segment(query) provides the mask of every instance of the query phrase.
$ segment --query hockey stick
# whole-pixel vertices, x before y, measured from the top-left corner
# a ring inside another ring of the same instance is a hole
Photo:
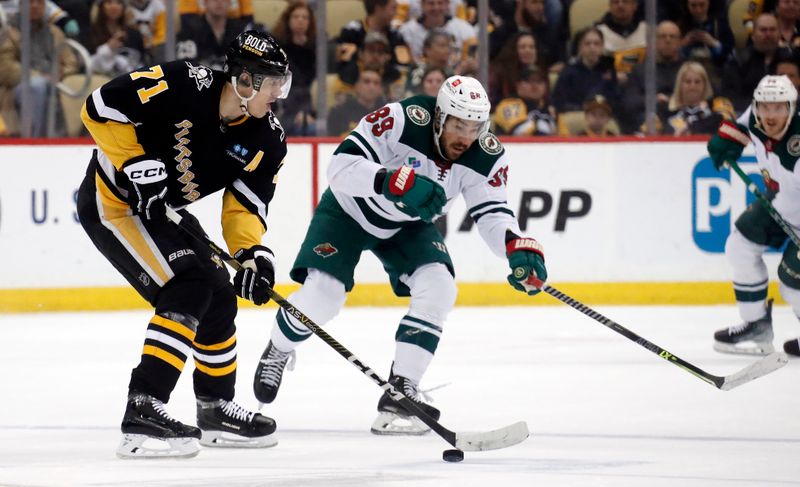
[[[718,376],[708,373],[640,336],[571,297],[548,285],[531,274],[526,282],[543,291],[636,343],[662,358],[721,390],[726,391],[770,373],[784,366],[789,362],[786,355],[782,353],[773,353],[735,373],[725,376]]]
[[[778,224],[797,247],[800,248],[800,240],[788,223],[784,220],[771,203],[761,192],[757,186],[741,168],[736,161],[726,161],[726,163],[743,181],[746,185],[748,190],[755,196],[770,215]]]
[[[273,289],[269,289],[269,293],[272,300],[316,335],[385,391],[396,401],[400,403],[451,445],[463,451],[479,451],[499,449],[509,447],[524,441],[529,435],[527,424],[523,421],[495,430],[484,432],[454,432],[444,427],[436,420],[429,416],[412,401],[382,378],[345,347],[331,336],[312,320],[295,307]],[[235,270],[240,270],[241,264],[213,242],[209,237],[201,233],[197,229],[183,222],[183,217],[172,208],[166,207],[166,213],[168,218],[191,236],[209,247],[212,252]]]

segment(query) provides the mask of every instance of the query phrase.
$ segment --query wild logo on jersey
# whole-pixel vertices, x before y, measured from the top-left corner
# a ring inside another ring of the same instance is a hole
[[[327,258],[337,253],[339,249],[337,249],[329,243],[327,242],[318,245],[313,248],[314,252],[324,258]]]
[[[484,134],[479,137],[479,143],[481,148],[487,153],[491,155],[495,155],[499,154],[502,150],[502,146],[499,141],[494,135],[489,132],[485,132]]]
[[[190,121],[186,120],[174,125],[180,129],[174,136],[178,143],[172,147],[179,152],[173,159],[179,164],[175,167],[183,174],[178,179],[184,186],[181,191],[185,193],[183,197],[192,203],[200,197],[200,193],[196,189],[198,185],[192,182],[195,176],[193,172],[188,169],[192,166],[192,162],[189,158],[191,151],[187,146],[191,140],[185,137],[189,134],[189,130],[193,125]]]
[[[800,135],[792,135],[787,142],[786,147],[789,154],[795,157],[800,157]]]
[[[418,105],[409,105],[406,109],[406,113],[410,120],[417,125],[424,126],[428,124],[431,118],[430,114],[427,110],[422,107]]]

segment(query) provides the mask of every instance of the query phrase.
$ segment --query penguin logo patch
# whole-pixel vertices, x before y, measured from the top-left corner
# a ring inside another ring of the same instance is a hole
[[[409,105],[406,109],[406,113],[410,120],[415,124],[421,126],[425,126],[430,122],[431,118],[430,114],[427,110],[422,107],[418,105]]]
[[[213,80],[213,75],[211,70],[204,66],[194,66],[189,62],[185,62],[189,70],[189,76],[195,80],[199,92],[204,88],[210,88]]]

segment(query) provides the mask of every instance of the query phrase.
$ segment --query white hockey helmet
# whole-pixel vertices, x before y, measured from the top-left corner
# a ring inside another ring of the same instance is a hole
[[[437,146],[442,133],[447,116],[452,116],[465,120],[483,122],[478,134],[480,136],[489,129],[491,104],[483,87],[479,81],[472,77],[456,75],[445,80],[438,93],[436,101],[436,118],[434,127]]]
[[[754,91],[753,98],[753,109],[757,122],[761,124],[758,108],[758,102],[787,102],[789,111],[788,109],[789,116],[785,126],[780,134],[779,138],[784,135],[796,110],[798,92],[794,85],[788,77],[784,75],[767,75],[762,78]]]

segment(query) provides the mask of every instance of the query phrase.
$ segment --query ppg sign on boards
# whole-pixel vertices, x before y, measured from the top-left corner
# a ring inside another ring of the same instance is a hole
[[[724,253],[725,242],[732,229],[736,219],[755,198],[747,189],[743,181],[730,168],[718,172],[709,158],[703,158],[695,165],[692,175],[692,229],[694,242],[702,250],[714,253]],[[757,166],[755,156],[743,156],[738,161],[739,166],[758,185],[760,190],[764,192],[764,183]]]

